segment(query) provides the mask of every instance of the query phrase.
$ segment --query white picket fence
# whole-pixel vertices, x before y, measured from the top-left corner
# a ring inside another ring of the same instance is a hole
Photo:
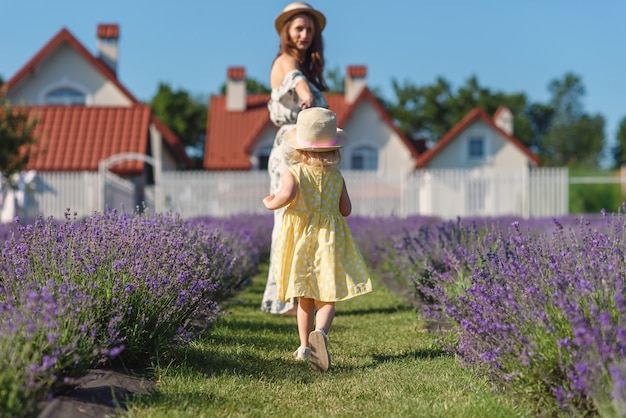
[[[373,172],[359,171],[343,171],[353,206],[353,214],[368,216],[388,216],[431,215],[449,219],[457,217],[515,215],[526,218],[563,215],[568,213],[568,172],[566,168],[533,168],[528,170],[510,171],[489,169],[467,170],[420,170],[402,179],[383,178]],[[269,177],[265,171],[219,171],[163,171],[159,195],[164,197],[162,202],[153,202],[154,186],[146,187],[147,206],[156,211],[171,210],[186,218],[208,215],[213,216],[227,216],[239,213],[268,213],[261,201],[269,189]],[[18,214],[27,219],[32,219],[36,216],[62,218],[67,209],[78,213],[79,218],[107,208],[116,207],[121,202],[129,202],[123,193],[135,193],[122,184],[105,182],[104,199],[101,195],[103,187],[96,172],[78,172],[52,173],[40,172],[27,194],[24,207],[18,209]]]

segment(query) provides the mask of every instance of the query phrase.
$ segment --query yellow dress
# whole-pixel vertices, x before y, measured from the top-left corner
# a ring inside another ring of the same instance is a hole
[[[304,297],[327,302],[341,301],[373,291],[367,267],[344,218],[339,212],[339,200],[342,192],[343,178],[338,168],[315,168],[300,163],[289,167],[296,180],[298,187],[296,198],[286,207],[278,237],[276,241],[274,273],[276,278],[278,299],[285,301],[295,297]]]

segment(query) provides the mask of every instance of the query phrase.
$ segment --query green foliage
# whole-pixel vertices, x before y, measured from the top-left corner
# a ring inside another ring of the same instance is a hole
[[[0,173],[3,177],[3,181],[9,181],[13,173],[18,173],[26,167],[29,161],[32,147],[36,144],[38,140],[34,135],[34,130],[38,120],[29,118],[28,110],[19,108],[13,108],[8,101],[0,109]]]
[[[417,86],[407,81],[401,84],[393,78],[392,85],[396,97],[394,101],[383,103],[388,112],[396,122],[400,130],[411,139],[436,142],[473,109],[478,107],[492,116],[501,105],[507,106],[514,115],[514,136],[539,155],[544,165],[597,167],[605,144],[604,129],[605,119],[599,115],[589,115],[584,112],[582,99],[586,91],[580,78],[572,73],[568,73],[561,79],[552,80],[547,86],[553,98],[546,104],[529,102],[524,93],[508,93],[493,91],[480,85],[476,76],[469,77],[465,83],[455,91],[447,81],[439,76],[433,85]],[[622,135],[626,137],[626,126]]]
[[[526,116],[527,123],[529,124],[529,128],[532,133],[529,145],[531,149],[535,152],[539,151],[543,137],[549,132],[554,114],[554,109],[550,106],[538,103],[531,103],[524,112]],[[518,121],[516,116],[515,122],[517,125]]]
[[[197,167],[201,167],[208,112],[208,105],[190,96],[190,94],[182,89],[175,91],[167,84],[160,83],[156,94],[151,101],[151,107],[154,114],[180,139],[183,144],[194,152],[190,152],[190,156]]]
[[[617,140],[617,145],[613,148],[614,166],[616,169],[626,164],[626,117],[623,117],[620,122],[616,138]]]
[[[337,94],[341,94],[345,93],[345,78],[342,73],[338,66],[334,68],[327,70],[324,77],[329,89],[327,93]]]
[[[603,209],[609,212],[618,212],[622,204],[623,200],[621,185],[613,183],[594,183],[586,184],[570,184],[569,189],[569,213],[574,214],[597,214]],[[590,170],[586,169],[570,169],[570,177],[604,177],[611,176],[610,172]]]
[[[540,145],[542,157],[546,165],[561,166],[580,166],[594,168],[598,166],[599,158],[604,147],[604,118],[599,115],[592,116],[584,113],[582,99],[585,93],[584,87],[580,78],[572,73],[568,73],[560,80],[553,80],[549,85],[549,89],[553,96],[550,105],[554,110],[553,120],[550,129],[544,137]]]
[[[493,114],[500,106],[505,105],[510,108],[515,118],[514,122],[515,136],[527,145],[531,145],[533,137],[533,125],[529,119],[529,115],[524,113],[528,106],[526,96],[522,93],[508,94],[501,92],[493,92],[487,88],[481,86],[476,76],[472,76],[455,92],[445,79],[438,77],[435,84],[419,87],[409,82],[399,83],[396,79],[392,80],[392,85],[396,98],[395,102],[384,103],[387,110],[397,123],[400,130],[413,139],[420,139],[434,142],[438,140],[473,109],[479,107],[489,114]]]
[[[247,94],[269,94],[271,90],[267,85],[258,80],[251,78],[246,78],[246,90]],[[220,95],[226,95],[226,82],[220,88]]]

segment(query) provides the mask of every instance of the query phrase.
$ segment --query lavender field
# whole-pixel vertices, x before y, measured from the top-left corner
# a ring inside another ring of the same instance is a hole
[[[599,214],[581,218],[519,220],[512,218],[442,220],[428,217],[392,218],[349,217],[348,222],[370,267],[380,281],[405,294],[419,307],[417,315],[447,325],[439,343],[463,364],[491,377],[501,387],[535,400],[539,411],[558,408],[572,415],[626,416],[625,221],[621,214]],[[118,362],[137,368],[145,367],[191,339],[221,316],[220,306],[247,284],[267,258],[273,215],[241,215],[225,219],[203,218],[184,220],[173,214],[130,214],[113,211],[79,219],[68,212],[65,220],[43,219],[27,225],[0,225],[0,238],[3,244],[0,271],[0,410],[11,416],[27,416],[35,411],[37,403],[51,396],[91,368]]]
[[[148,366],[157,357],[166,358],[171,349],[190,340],[198,330],[219,318],[219,303],[241,289],[255,272],[261,259],[268,251],[266,239],[271,228],[271,218],[263,222],[243,216],[230,219],[200,219],[185,221],[174,215],[136,215],[112,211],[80,220],[72,219],[68,211],[65,220],[38,220],[32,224],[3,226],[2,261],[0,265],[0,409],[4,416],[32,416],[38,402],[64,387],[91,368],[117,361],[132,369]]]
[[[393,277],[411,286],[420,302],[420,312],[433,320],[449,324],[451,329],[441,340],[442,344],[464,364],[490,376],[503,387],[536,401],[538,411],[552,410],[556,406],[569,415],[579,416],[596,415],[618,417],[626,416],[626,221],[622,214],[602,214],[582,218],[521,220],[511,219],[471,219],[437,223],[430,219],[384,220],[383,225],[366,227],[367,221],[357,220],[355,232],[375,270],[382,276]]]

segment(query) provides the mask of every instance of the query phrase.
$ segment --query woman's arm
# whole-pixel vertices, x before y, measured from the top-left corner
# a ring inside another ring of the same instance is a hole
[[[339,202],[339,210],[342,216],[346,217],[350,215],[351,213],[352,207],[350,198],[348,194],[347,188],[345,184],[345,180],[344,179],[343,184],[342,191]]]
[[[263,202],[266,208],[270,210],[274,210],[279,209],[287,205],[296,197],[297,185],[294,177],[290,170],[286,168],[281,177],[282,179],[281,190],[275,194],[272,193],[264,198]]]
[[[290,72],[298,69],[296,60],[292,57],[286,54],[282,54],[276,58],[272,66],[270,77],[270,83],[272,88],[279,88],[286,74]],[[314,102],[314,97],[307,81],[304,79],[298,82],[295,87],[296,94],[297,94],[300,101],[299,105],[301,109],[312,107]]]

